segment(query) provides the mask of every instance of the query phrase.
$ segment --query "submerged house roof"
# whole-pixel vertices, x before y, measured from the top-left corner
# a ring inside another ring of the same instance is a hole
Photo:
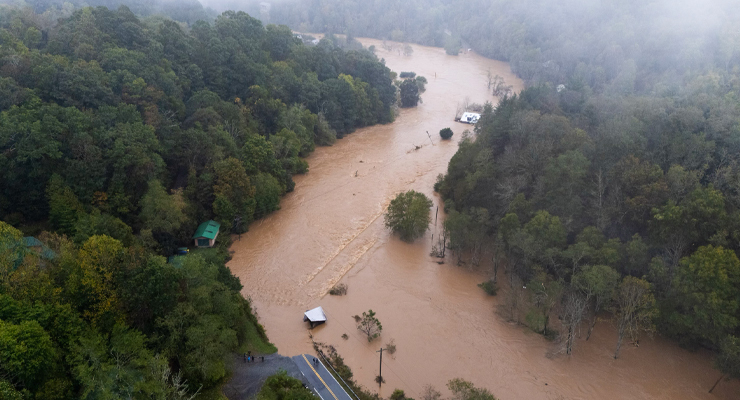
[[[201,224],[197,229],[194,235],[193,234],[193,239],[202,238],[212,239],[211,240],[215,239],[218,234],[220,228],[220,224],[212,219]]]
[[[473,124],[477,123],[480,117],[480,114],[476,113],[469,112],[465,112],[460,119],[460,122],[469,123]]]
[[[57,254],[53,251],[37,238],[29,236],[23,238],[23,244],[28,248],[35,248],[37,251],[40,257],[47,260],[51,260],[57,257]]]
[[[327,319],[322,307],[320,305],[319,307],[309,310],[304,313],[304,321],[317,322],[325,322]]]

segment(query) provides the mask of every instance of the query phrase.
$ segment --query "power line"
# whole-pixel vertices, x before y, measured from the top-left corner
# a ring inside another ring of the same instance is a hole
[[[385,362],[382,364],[387,366],[386,367],[408,388],[413,391],[414,391],[414,393],[418,398],[418,392],[415,392],[417,391],[413,389],[412,390],[410,385],[399,376],[393,369],[392,367]],[[351,337],[359,342],[364,344],[364,342],[357,337],[351,332],[353,331],[348,329],[345,325],[341,323],[339,319],[335,319],[337,323],[345,329],[345,330],[350,332]],[[326,315],[327,314],[328,316],[328,314],[325,309],[324,311]],[[415,384],[418,386],[418,383]],[[400,362],[399,365],[401,365]]]

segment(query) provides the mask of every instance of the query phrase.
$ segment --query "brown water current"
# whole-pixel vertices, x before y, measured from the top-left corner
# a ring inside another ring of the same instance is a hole
[[[503,76],[518,92],[523,86],[506,63],[487,59],[470,52],[456,57],[446,55],[443,49],[414,45],[411,57],[399,54],[399,44],[391,52],[382,48],[380,40],[360,39],[365,46],[375,45],[379,56],[396,72],[413,71],[429,79],[419,107],[401,110],[394,123],[360,129],[329,147],[318,148],[308,159],[310,173],[295,177],[296,188],[281,201],[281,210],[256,223],[232,245],[233,257],[228,266],[244,285],[243,294],[251,298],[268,335],[284,356],[313,352],[307,324],[301,321],[303,311],[321,305],[327,313],[329,322],[312,330],[315,340],[335,345],[361,384],[387,398],[396,387],[418,400],[423,386],[430,383],[446,395],[445,383],[456,376],[491,390],[499,399],[740,399],[740,383],[722,381],[713,394],[706,393],[719,376],[708,353],[685,351],[669,340],[643,338],[638,348],[625,343],[619,360],[612,359],[616,337],[615,328],[608,322],[598,323],[590,341],[577,340],[572,356],[546,357],[555,345],[522,327],[508,323],[494,312],[501,297],[488,297],[475,285],[486,279],[482,273],[455,266],[450,258],[441,266],[429,255],[433,238],[441,230],[441,220],[431,227],[424,238],[411,244],[403,243],[384,228],[382,215],[390,200],[399,192],[411,189],[428,194],[438,206],[440,201],[432,190],[437,174],[444,173],[463,131],[471,126],[453,122],[457,105],[467,97],[474,102],[497,101],[487,90],[486,71]],[[357,330],[352,316],[372,308],[383,325],[382,336],[370,344]],[[374,382],[379,366],[377,350],[393,338],[398,352],[383,357],[384,384],[380,390]],[[326,292],[338,281],[348,285],[347,296],[328,296]],[[455,134],[451,141],[441,141],[437,131],[450,126]]]

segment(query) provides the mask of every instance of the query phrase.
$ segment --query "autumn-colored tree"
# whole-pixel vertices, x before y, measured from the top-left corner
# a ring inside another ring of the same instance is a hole
[[[79,268],[75,272],[70,280],[70,285],[69,289],[77,300],[79,309],[85,318],[95,325],[103,324],[108,327],[114,322],[122,319],[120,307],[120,300],[117,295],[115,284],[115,275],[122,266],[124,253],[122,244],[118,241],[107,236],[91,236],[82,246],[78,253],[76,261]]]

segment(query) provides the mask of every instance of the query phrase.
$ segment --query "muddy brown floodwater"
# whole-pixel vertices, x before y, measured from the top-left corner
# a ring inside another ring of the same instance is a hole
[[[234,254],[228,266],[244,285],[243,294],[251,298],[268,335],[284,356],[313,351],[306,324],[301,320],[304,310],[322,305],[329,322],[312,330],[316,340],[335,345],[362,385],[378,391],[374,380],[379,368],[377,349],[393,338],[398,352],[383,357],[383,375],[386,381],[379,393],[386,398],[398,387],[417,400],[424,385],[431,384],[446,394],[445,382],[458,376],[491,390],[499,399],[740,399],[740,384],[722,381],[713,394],[706,393],[720,374],[712,368],[710,354],[689,352],[662,338],[642,339],[640,348],[625,345],[619,360],[612,359],[616,336],[614,328],[608,322],[598,323],[590,341],[578,340],[572,356],[545,357],[554,345],[526,329],[510,324],[494,313],[498,298],[488,298],[476,285],[486,277],[450,262],[439,266],[429,255],[432,239],[441,229],[441,220],[431,227],[424,238],[411,244],[403,243],[384,228],[382,213],[396,193],[412,189],[426,194],[440,203],[432,188],[438,174],[444,173],[463,131],[470,126],[453,122],[457,105],[467,97],[474,102],[497,101],[487,92],[486,71],[503,76],[518,92],[523,86],[506,64],[469,53],[454,57],[437,48],[414,46],[412,56],[400,55],[398,43],[392,51],[383,49],[379,40],[360,39],[365,46],[376,45],[377,53],[393,71],[413,71],[429,79],[419,107],[402,110],[394,123],[360,129],[329,147],[318,148],[308,159],[310,173],[295,177],[296,188],[281,201],[281,210],[256,223],[232,247]],[[357,331],[352,316],[372,308],[383,325],[382,337],[369,344]],[[340,281],[348,285],[348,294],[340,297],[327,295],[327,290]],[[448,126],[454,130],[453,141],[441,141],[437,131]]]

